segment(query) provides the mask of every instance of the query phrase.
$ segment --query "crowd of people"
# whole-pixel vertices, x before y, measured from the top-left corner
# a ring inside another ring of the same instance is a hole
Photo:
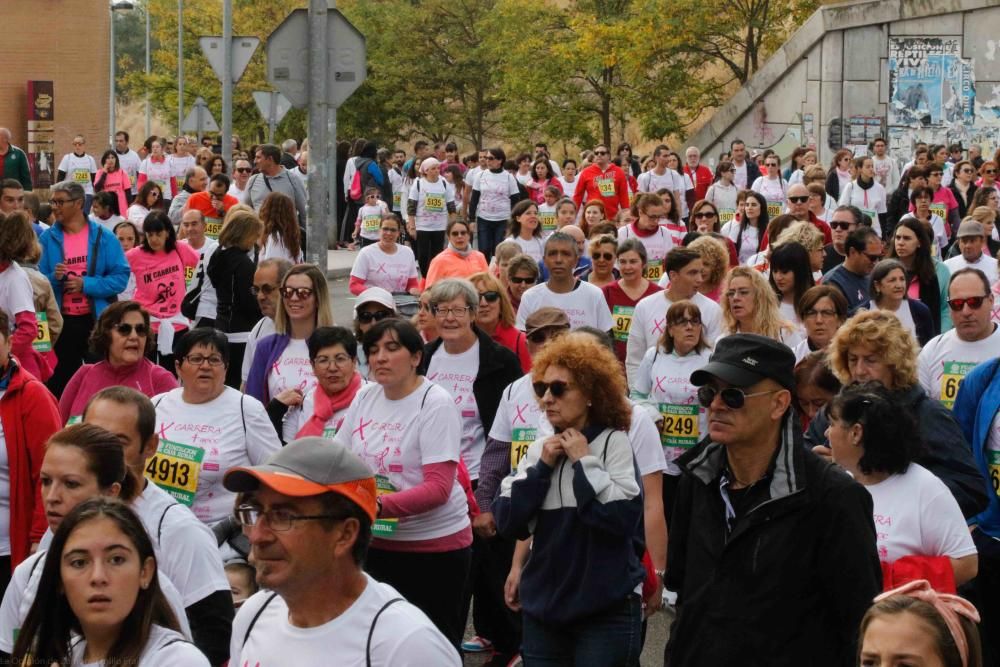
[[[304,260],[308,143],[261,144],[225,157],[187,137],[149,137],[137,153],[123,131],[98,161],[76,136],[45,202],[13,168],[0,179],[0,656],[15,664],[261,665],[299,664],[460,665],[463,654],[483,653],[487,665],[638,666],[650,616],[667,608],[672,618],[664,665],[852,665],[920,664],[964,667],[1000,664],[1000,249],[997,164],[959,146],[917,145],[910,163],[897,164],[880,138],[862,155],[838,150],[826,170],[805,146],[783,160],[771,150],[751,154],[738,138],[710,169],[695,146],[680,154],[660,144],[648,158],[600,145],[557,163],[544,143],[511,158],[498,146],[461,158],[456,145],[417,142],[411,155],[363,140],[339,144],[336,246],[357,249],[349,281],[354,321],[335,323],[327,277]],[[0,165],[19,163],[7,131],[0,128]]]

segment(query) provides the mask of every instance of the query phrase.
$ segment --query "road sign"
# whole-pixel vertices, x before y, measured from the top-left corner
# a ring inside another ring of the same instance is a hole
[[[273,143],[273,139],[276,126],[283,118],[291,108],[291,104],[287,98],[279,92],[275,91],[253,91],[253,97],[258,109],[263,117],[268,123],[268,143]]]
[[[307,9],[298,9],[291,12],[281,24],[269,36],[266,47],[268,81],[286,96],[294,107],[304,107],[308,104],[309,58],[308,13]],[[365,37],[337,10],[331,9],[327,12],[328,28],[327,88],[326,103],[338,108],[365,80],[367,73]]]
[[[239,37],[233,36],[232,41],[232,83],[238,82],[242,76],[260,42],[258,37]],[[224,65],[223,38],[218,36],[204,36],[199,38],[201,48],[217,77],[222,81],[224,76],[225,67]]]
[[[203,98],[198,97],[181,125],[181,131],[186,132],[194,132],[200,135],[205,132],[218,132],[219,128],[207,104]]]

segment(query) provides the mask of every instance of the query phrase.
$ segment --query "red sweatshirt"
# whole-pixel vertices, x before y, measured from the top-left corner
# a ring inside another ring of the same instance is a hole
[[[620,168],[613,164],[609,164],[606,170],[602,171],[598,164],[592,164],[582,170],[578,177],[576,190],[573,197],[578,209],[591,200],[598,199],[604,203],[606,219],[613,220],[619,209],[627,209],[629,205],[628,182],[624,173]]]

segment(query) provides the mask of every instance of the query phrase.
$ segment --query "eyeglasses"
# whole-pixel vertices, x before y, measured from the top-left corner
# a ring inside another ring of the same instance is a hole
[[[538,398],[543,398],[548,391],[555,398],[561,398],[571,387],[570,383],[558,380],[548,383],[539,381],[532,384],[534,392]]]
[[[615,259],[615,254],[610,252],[600,252],[592,254],[592,259],[610,261]]]
[[[696,327],[701,326],[702,322],[700,317],[691,317],[687,318],[683,318],[672,322],[668,322],[668,326],[679,326],[683,327],[688,326]]]
[[[787,198],[790,203],[806,203],[809,198],[809,194],[804,196],[790,196]]]
[[[445,318],[450,317],[461,318],[471,311],[470,306],[442,308],[436,306],[432,306],[431,310],[434,315],[439,318]]]
[[[68,198],[64,199],[60,198],[61,199],[52,198],[54,199],[50,199],[50,205],[59,207],[70,202],[75,201],[75,198]]]
[[[716,395],[720,396],[724,404],[731,409],[739,409],[743,407],[747,398],[765,395],[775,393],[782,390],[772,390],[747,394],[741,388],[730,387],[720,390],[707,384],[698,389],[697,395],[700,405],[707,408],[712,404]]]
[[[200,366],[207,362],[210,367],[218,367],[224,365],[224,358],[220,355],[213,355],[207,356],[198,354],[196,355],[190,355],[183,357],[189,364],[196,366]]]
[[[290,301],[293,297],[298,300],[306,300],[313,296],[314,292],[313,288],[301,287],[296,288],[294,287],[280,287],[280,293],[283,298]]]
[[[737,296],[743,298],[747,298],[751,296],[752,290],[748,288],[741,289],[733,290],[729,290],[724,294],[729,300]]]
[[[265,284],[260,286],[254,285],[250,288],[252,295],[257,296],[262,293],[266,296],[268,296],[275,291],[278,287],[269,284]]]
[[[357,318],[359,322],[367,324],[373,321],[381,321],[393,315],[393,311],[385,309],[387,310],[380,310],[372,312],[370,311],[362,311],[357,313]]]
[[[320,368],[326,368],[331,365],[342,366],[348,365],[352,360],[351,356],[344,354],[339,354],[332,357],[322,356],[316,357],[312,362],[315,367]]]
[[[500,298],[500,293],[496,291],[490,291],[480,292],[479,295],[480,300],[484,300],[488,303],[493,303],[497,302]]]
[[[779,164],[775,163],[766,163],[765,166],[768,167],[775,167],[775,168],[779,167]]]
[[[710,219],[716,217],[716,213],[710,211],[708,212],[699,212],[693,215],[695,219]]]
[[[853,223],[841,221],[830,221],[829,226],[834,230],[849,230]]]
[[[252,168],[236,168],[235,171],[239,173],[250,173],[252,172]]]
[[[804,318],[817,318],[821,317],[825,319],[828,318],[832,319],[838,316],[837,311],[829,309],[808,309],[803,314]]]
[[[533,284],[536,282],[536,278],[532,277],[525,277],[509,276],[508,279],[509,282],[515,284]]]
[[[137,336],[144,337],[148,334],[148,327],[144,324],[138,324],[134,325],[122,322],[115,326],[114,330],[122,336],[127,337],[131,335],[134,329]]]
[[[534,344],[539,345],[543,344],[549,339],[562,332],[566,329],[559,327],[550,327],[536,330],[528,334],[527,335],[527,339]]]
[[[594,153],[596,155],[608,155],[610,151],[604,150],[595,150]]]
[[[978,310],[989,296],[975,296],[973,297],[951,299],[947,301],[948,305],[950,309],[957,312],[962,310],[966,304],[973,310]]]
[[[341,520],[345,518],[328,514],[322,515],[297,515],[289,510],[281,509],[274,509],[263,511],[255,507],[247,505],[241,505],[235,510],[236,518],[244,529],[255,527],[263,519],[271,530],[277,532],[282,532],[290,530],[296,521],[309,520]]]

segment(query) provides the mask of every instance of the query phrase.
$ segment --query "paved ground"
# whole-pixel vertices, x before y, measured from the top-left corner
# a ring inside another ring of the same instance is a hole
[[[344,250],[330,250],[328,256],[328,281],[331,293],[334,321],[338,324],[352,328],[354,297],[347,288],[349,271],[356,253]],[[646,642],[641,661],[642,667],[650,667],[662,665],[662,653],[667,637],[667,631],[672,620],[664,611],[653,616],[648,625]],[[465,658],[464,664],[468,667],[478,667],[486,660],[486,655],[470,655]],[[475,635],[470,623],[467,629],[467,638]]]

